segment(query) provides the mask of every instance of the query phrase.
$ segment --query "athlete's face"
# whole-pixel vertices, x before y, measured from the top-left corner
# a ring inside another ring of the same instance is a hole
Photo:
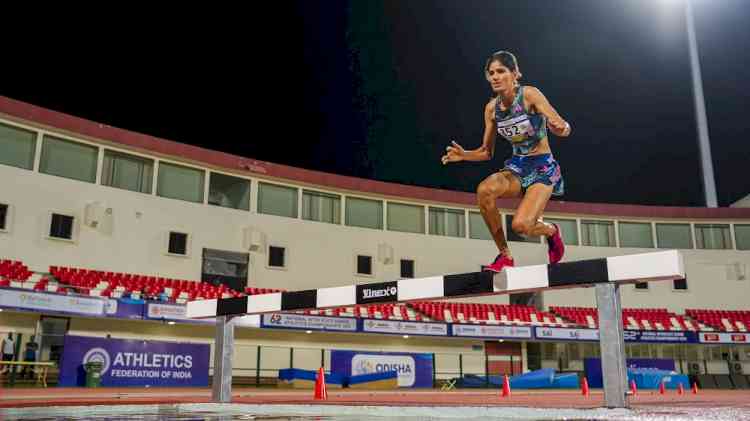
[[[493,92],[497,93],[510,91],[515,86],[517,78],[517,72],[512,71],[498,61],[493,61],[490,65],[487,74],[487,78],[492,88]]]

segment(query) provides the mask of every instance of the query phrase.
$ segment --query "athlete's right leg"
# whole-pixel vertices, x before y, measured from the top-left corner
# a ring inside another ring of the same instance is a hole
[[[514,174],[507,170],[503,170],[488,177],[480,183],[477,189],[478,204],[484,220],[497,246],[500,255],[511,256],[502,227],[502,221],[496,203],[497,198],[515,198],[521,196],[522,188],[519,180]]]

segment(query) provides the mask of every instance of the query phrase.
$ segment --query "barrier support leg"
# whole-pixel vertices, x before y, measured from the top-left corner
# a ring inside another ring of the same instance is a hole
[[[599,321],[599,332],[605,406],[609,408],[625,408],[629,406],[627,398],[627,373],[625,357],[624,336],[621,303],[618,283],[602,283],[595,286]]]
[[[232,316],[220,316],[216,318],[216,330],[214,356],[214,365],[212,391],[212,401],[215,403],[231,403],[233,357],[234,351],[234,321]]]

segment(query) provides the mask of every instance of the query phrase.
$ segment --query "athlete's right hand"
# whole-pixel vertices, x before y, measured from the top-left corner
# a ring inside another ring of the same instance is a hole
[[[462,161],[464,157],[465,151],[462,146],[455,142],[456,141],[451,141],[451,146],[446,146],[446,154],[442,156],[441,160],[443,165],[452,162],[457,162]]]

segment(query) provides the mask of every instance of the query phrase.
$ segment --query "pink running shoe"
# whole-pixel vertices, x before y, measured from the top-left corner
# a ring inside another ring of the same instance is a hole
[[[565,247],[559,226],[556,224],[552,224],[556,230],[555,234],[547,238],[548,248],[548,252],[550,264],[556,264],[564,257]]]
[[[505,267],[514,267],[514,260],[507,256],[499,254],[493,262],[492,264],[488,265],[482,265],[482,271],[489,271],[499,273]]]

